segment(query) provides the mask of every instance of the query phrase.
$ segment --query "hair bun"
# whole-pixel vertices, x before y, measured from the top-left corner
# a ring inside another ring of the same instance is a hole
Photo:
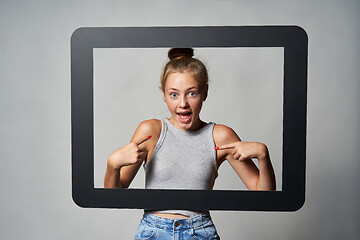
[[[187,58],[192,58],[194,56],[193,52],[195,51],[191,48],[171,48],[168,52],[168,56],[170,60],[174,59]]]

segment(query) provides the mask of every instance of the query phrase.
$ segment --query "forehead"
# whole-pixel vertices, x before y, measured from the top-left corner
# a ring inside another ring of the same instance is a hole
[[[172,73],[169,74],[166,80],[165,84],[165,88],[167,89],[174,88],[180,90],[191,88],[193,87],[198,88],[199,88],[199,84],[195,77],[191,74],[186,71],[185,71],[182,73],[178,72]]]

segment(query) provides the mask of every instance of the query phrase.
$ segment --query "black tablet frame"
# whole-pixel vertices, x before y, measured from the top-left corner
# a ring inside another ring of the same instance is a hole
[[[307,101],[307,68],[308,40],[306,32],[300,27],[296,26],[207,26],[203,27],[86,27],[75,30],[71,38],[71,116],[72,138],[72,194],[74,202],[80,207],[107,208],[164,209],[269,211],[295,211],[301,208],[305,201],[306,129]],[[215,48],[240,47],[284,47],[283,112],[282,191],[188,190],[113,189],[94,188],[94,129],[93,48],[170,48],[172,47]]]

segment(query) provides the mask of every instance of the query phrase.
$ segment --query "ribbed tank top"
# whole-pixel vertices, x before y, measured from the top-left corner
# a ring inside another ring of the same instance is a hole
[[[145,175],[145,189],[175,189],[198,190],[212,190],[217,176],[216,153],[214,149],[215,145],[213,138],[213,130],[215,123],[210,122],[200,129],[193,131],[183,131],[177,128],[166,118],[162,123],[161,133],[150,160],[144,165]],[[182,214],[191,217],[204,212],[202,211],[166,210],[156,211],[151,209],[151,212],[172,213]]]

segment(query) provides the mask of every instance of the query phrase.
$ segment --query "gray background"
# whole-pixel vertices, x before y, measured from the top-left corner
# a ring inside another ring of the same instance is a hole
[[[281,190],[282,184],[282,141],[283,69],[284,62],[283,55],[283,48],[272,48],[202,48],[194,49],[196,57],[205,63],[209,72],[210,84],[208,98],[204,103],[200,118],[207,122],[211,121],[228,125],[232,127],[244,141],[258,141],[266,143],[269,149],[277,178],[277,190]],[[138,124],[145,119],[154,118],[163,119],[171,117],[160,91],[160,74],[163,66],[167,61],[167,49],[159,48],[155,49],[94,49],[94,113],[95,157],[94,161],[95,169],[95,187],[103,187],[104,174],[106,170],[106,160],[111,153],[120,146],[127,144]],[[245,190],[245,186],[229,164],[225,162],[221,167],[215,184],[214,189]],[[135,188],[144,188],[144,171],[141,169],[130,187]]]
[[[187,26],[258,25],[299,25],[307,31],[309,39],[308,113],[306,201],[300,211],[289,213],[214,211],[212,215],[220,235],[225,239],[356,239],[359,234],[360,213],[359,162],[359,99],[357,95],[360,89],[359,52],[360,28],[360,1],[178,1],[42,1],[1,1],[0,6],[0,98],[1,116],[0,121],[1,163],[0,187],[2,191],[1,198],[0,239],[132,239],[143,210],[85,209],[77,207],[71,199],[70,96],[70,37],[75,28],[87,26]],[[262,137],[246,135],[252,132],[239,124],[213,118],[213,109],[204,111],[205,119],[231,125],[245,139]],[[211,90],[211,95],[204,109],[211,106],[210,99],[217,101],[216,91]],[[159,93],[156,84],[149,85],[154,96]],[[121,141],[108,144],[121,145],[129,139],[125,137]],[[139,119],[152,118],[135,112]],[[163,111],[157,114],[167,114],[163,104]],[[213,77],[213,87],[218,78]],[[154,69],[154,78],[159,69]],[[121,132],[120,128],[113,131]]]

